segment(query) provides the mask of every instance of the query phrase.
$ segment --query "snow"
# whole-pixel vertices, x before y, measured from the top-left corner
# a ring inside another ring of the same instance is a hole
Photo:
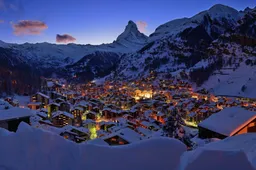
[[[11,132],[3,128],[0,128],[0,137],[5,136],[7,136],[13,133],[14,132]]]
[[[176,19],[166,23],[158,27],[153,34],[150,35],[150,37],[149,42],[154,41],[162,38],[171,37],[175,38],[177,34],[181,32],[188,28],[194,28],[201,24],[203,22],[205,15],[209,15],[213,21],[215,19],[222,23],[222,18],[228,18],[231,24],[235,24],[237,20],[241,18],[243,14],[232,8],[224,5],[217,4],[212,7],[208,10],[201,12],[198,14],[190,18],[186,18]]]
[[[93,53],[97,51],[102,52],[128,53],[135,52],[144,46],[147,40],[147,36],[141,33],[136,29],[130,29],[131,25],[133,28],[132,24],[128,24],[125,32],[121,34],[117,40],[110,44],[92,45],[70,44],[65,45],[61,44],[40,43],[32,44],[28,43],[22,44],[15,44],[0,42],[0,47],[7,48],[11,48],[14,52],[19,54],[25,62],[30,61],[30,62],[38,64],[37,66],[45,68],[54,67],[62,67],[66,65],[75,63],[81,59],[85,56]],[[137,29],[136,23],[135,26]],[[130,33],[127,31],[131,31]]]
[[[37,94],[48,99],[50,98],[50,97],[40,92],[37,92]]]
[[[204,169],[211,170],[226,170],[230,169],[235,170],[254,170],[255,166],[256,156],[256,133],[247,133],[249,134],[244,134],[224,139],[224,140],[211,143],[192,151],[184,153],[181,158],[180,170],[206,170]]]
[[[241,63],[240,67],[234,71],[232,70],[225,70],[226,75],[222,75],[218,74],[210,77],[209,80],[202,85],[202,88],[210,89],[215,95],[222,95],[239,96],[243,97],[256,98],[256,88],[254,88],[256,83],[256,67],[254,66],[246,66],[246,64],[245,63]],[[246,88],[244,92],[241,89],[245,84]],[[219,80],[221,81],[219,83],[218,79]]]
[[[123,129],[122,129],[116,132],[109,135],[110,136],[105,136],[104,139],[106,139],[116,136],[118,136],[122,138],[128,142],[131,143],[136,142],[143,139],[143,136],[142,136],[133,130],[129,128],[125,128]]]
[[[16,107],[11,108],[6,110],[2,110],[0,113],[0,119],[1,121],[5,120],[16,119],[16,118],[29,117],[33,115],[32,111],[28,109],[24,109]]]
[[[107,143],[102,139],[101,138],[97,138],[97,139],[90,140],[86,143],[89,144],[103,146],[109,146],[108,143]]]
[[[25,96],[15,95],[14,98],[15,99],[19,101],[19,106],[27,107],[27,105],[30,101],[30,96]]]
[[[142,45],[140,44],[145,45],[148,39],[149,38],[145,35],[139,32],[139,31],[136,24],[132,21],[129,21],[127,26],[126,27],[124,32],[117,37],[116,42],[120,43],[126,46],[127,45],[131,44],[135,45],[137,44]]]
[[[31,169],[43,170],[47,169],[54,170],[68,170],[73,169],[78,170],[82,169],[95,170],[109,169],[116,170],[123,169],[121,170],[141,169],[154,170],[158,169],[165,170],[176,170],[179,163],[181,154],[186,150],[185,145],[175,139],[159,138],[147,140],[129,145],[117,147],[103,146],[88,144],[77,144],[63,139],[63,137],[38,129],[31,128],[31,130],[23,128],[23,131],[19,131],[10,135],[1,137],[0,144],[0,165],[7,169],[26,170],[33,170]]]
[[[229,107],[231,108],[226,108],[219,112],[212,115],[211,116],[200,123],[199,126],[227,136],[231,136],[233,135],[244,126],[246,125],[253,120],[256,119],[256,112],[249,111],[244,109],[245,108],[237,107]]]
[[[70,113],[63,111],[57,111],[53,113],[52,114],[52,118],[54,118],[60,115],[64,115],[72,119],[75,117]]]
[[[5,108],[9,107],[7,108],[11,108],[14,107],[7,102],[1,99],[0,100],[0,112],[1,110],[5,110]]]

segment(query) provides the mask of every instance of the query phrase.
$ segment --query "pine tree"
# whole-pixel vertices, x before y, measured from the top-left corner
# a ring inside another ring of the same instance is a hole
[[[186,146],[191,147],[193,146],[193,144],[190,139],[190,137],[185,134],[185,130],[183,129],[183,125],[185,124],[183,120],[183,116],[176,107],[171,113],[171,115],[169,116],[165,125],[163,128],[164,136],[165,136],[178,139],[183,142]]]
[[[169,116],[165,125],[163,128],[163,130],[165,134],[165,136],[173,137],[174,138],[178,138],[178,134],[181,127],[184,123],[182,117],[182,116],[176,107],[171,113],[171,115]]]

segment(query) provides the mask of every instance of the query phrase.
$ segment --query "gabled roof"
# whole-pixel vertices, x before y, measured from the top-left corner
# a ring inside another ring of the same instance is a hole
[[[37,94],[48,99],[50,98],[50,97],[40,92],[37,92]]]
[[[16,107],[11,108],[6,110],[1,110],[0,115],[0,121],[4,121],[13,119],[17,119],[27,117],[29,117],[33,115],[32,111],[29,109],[24,109]]]
[[[63,111],[57,111],[52,113],[52,118],[54,118],[60,115],[63,115],[72,119],[75,117],[71,114],[67,112]]]
[[[115,133],[110,134],[110,135],[103,138],[105,140],[115,136],[118,136],[130,143],[135,142],[141,140],[142,140],[143,137],[139,134],[133,130],[129,128],[126,128],[122,129],[118,131]]]
[[[229,108],[226,108],[219,112],[212,115],[208,118],[200,123],[199,126],[210,130],[226,136],[231,136],[238,132],[239,130],[255,119],[256,119],[256,112],[246,110],[246,109],[239,107],[233,107]]]

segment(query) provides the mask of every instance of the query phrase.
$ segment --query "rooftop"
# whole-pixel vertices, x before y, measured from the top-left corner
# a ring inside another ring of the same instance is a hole
[[[199,126],[227,136],[232,136],[244,126],[253,120],[256,119],[256,112],[249,111],[243,108],[239,107],[233,107],[229,108],[226,108],[219,112],[214,114],[205,120],[200,123]]]
[[[1,110],[0,117],[0,121],[10,120],[12,119],[16,119],[20,118],[29,117],[33,115],[32,111],[28,109],[24,109],[16,107],[13,108],[5,110]]]

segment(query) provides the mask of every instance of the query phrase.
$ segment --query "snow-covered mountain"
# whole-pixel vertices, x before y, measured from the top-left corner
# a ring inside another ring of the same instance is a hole
[[[108,44],[96,45],[83,45],[75,44],[61,45],[46,43],[40,43],[32,44],[28,43],[22,44],[11,44],[5,43],[1,41],[0,43],[0,47],[9,49],[13,51],[18,55],[23,57],[25,61],[35,64],[38,67],[46,68],[51,67],[58,67],[77,62],[82,58],[87,55],[95,52],[96,51],[112,52],[119,53],[128,53],[135,52],[146,44],[148,38],[143,34],[139,32],[136,25],[133,21],[129,21],[126,27],[124,32],[117,38],[117,40],[112,43]]]
[[[204,87],[213,90],[216,94],[220,94],[224,92],[229,95],[237,95],[251,97],[255,97],[256,93],[249,93],[253,91],[252,85],[256,76],[256,47],[255,30],[256,10],[252,9],[238,12],[238,11],[229,7],[221,5],[216,5],[211,8],[196,15],[191,18],[178,19],[167,23],[157,28],[155,32],[149,37],[149,43],[136,53],[124,55],[121,59],[117,72],[116,78],[121,79],[135,79],[139,77],[148,75],[150,71],[170,73],[174,76],[187,79],[193,83],[199,88]],[[227,90],[230,85],[229,81],[233,81],[233,85],[228,94]],[[244,90],[240,90],[244,87]]]
[[[153,34],[150,35],[150,37],[149,41],[152,41],[164,38],[171,37],[175,38],[176,37],[184,31],[186,30],[190,32],[194,29],[195,29],[201,25],[205,26],[205,31],[208,33],[210,38],[215,38],[216,34],[220,34],[224,33],[227,28],[231,28],[235,26],[236,26],[237,22],[243,15],[243,13],[236,10],[230,7],[224,5],[218,4],[212,7],[208,10],[201,12],[198,14],[190,18],[187,18],[177,19],[164,24],[158,27]]]
[[[85,56],[77,62],[74,64],[66,66],[66,70],[64,70],[68,73],[65,75],[71,75],[76,78],[72,79],[77,82],[84,82],[94,80],[92,79],[103,77],[108,75],[113,71],[115,70],[118,65],[120,56],[117,54],[118,53],[97,51],[93,53]]]
[[[132,21],[129,21],[127,26],[126,27],[124,32],[120,35],[119,35],[114,43],[123,44],[121,45],[128,47],[126,48],[137,46],[138,48],[136,49],[140,48],[147,43],[148,39],[148,37],[142,33],[140,33],[138,29],[136,24]]]
[[[76,75],[77,80],[88,81],[108,75],[108,78],[115,79],[134,79],[142,76],[146,76],[150,71],[163,72],[167,72],[173,75],[188,79],[198,87],[205,87],[217,92],[222,88],[219,87],[233,76],[240,75],[242,70],[249,70],[253,73],[256,70],[255,64],[256,56],[256,9],[247,8],[243,11],[239,11],[227,6],[218,4],[205,11],[201,12],[190,18],[177,19],[164,24],[158,27],[153,34],[148,37],[138,31],[136,24],[130,20],[123,33],[111,44],[104,44],[96,46],[92,45],[79,45],[75,44],[59,45],[46,43],[30,44],[26,43],[21,45],[13,44],[7,44],[0,41],[0,47],[11,52],[13,57],[22,63],[32,66],[35,70],[40,70],[41,74],[47,72],[49,76],[53,72],[60,72],[69,77]],[[216,78],[216,74],[230,68],[234,69],[234,73],[228,73],[225,78]],[[245,96],[248,96],[246,90],[250,92],[251,82],[242,81],[247,88],[243,92]],[[237,94],[241,93],[241,85],[238,86],[231,94]],[[253,74],[249,78],[254,81],[255,74]],[[217,83],[209,83],[217,79]]]

